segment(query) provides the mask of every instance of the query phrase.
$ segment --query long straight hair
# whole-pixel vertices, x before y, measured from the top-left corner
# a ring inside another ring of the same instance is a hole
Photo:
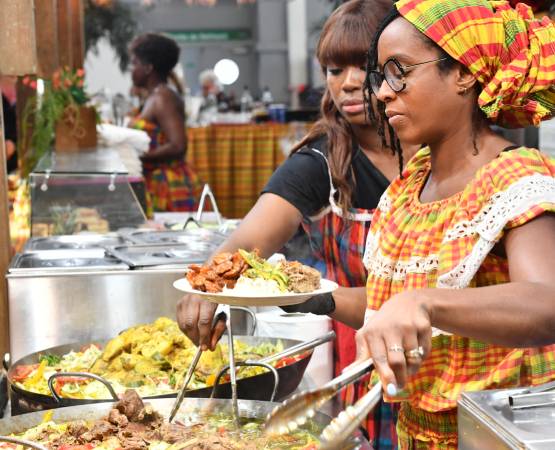
[[[326,22],[321,33],[316,54],[325,77],[328,65],[332,64],[340,67],[349,65],[365,67],[367,63],[368,50],[380,22],[390,9],[393,3],[391,0],[351,0],[343,4],[332,13]],[[334,185],[339,193],[338,203],[345,212],[352,206],[352,197],[356,182],[352,168],[353,134],[351,126],[338,110],[333,101],[326,85],[321,104],[321,117],[313,126],[305,137],[293,147],[291,154],[323,137],[327,138],[328,161]]]

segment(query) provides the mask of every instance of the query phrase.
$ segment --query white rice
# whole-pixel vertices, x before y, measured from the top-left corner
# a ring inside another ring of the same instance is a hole
[[[241,276],[233,289],[224,288],[222,293],[231,293],[235,295],[253,296],[251,297],[261,296],[278,295],[283,294],[275,280],[266,280],[260,277],[252,278]]]

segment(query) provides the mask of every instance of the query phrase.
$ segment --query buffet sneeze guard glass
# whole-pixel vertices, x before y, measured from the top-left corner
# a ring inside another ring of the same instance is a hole
[[[105,233],[127,227],[137,227],[145,223],[146,219],[143,208],[139,199],[144,192],[144,183],[133,183],[115,150],[107,148],[75,153],[51,153],[42,158],[30,175],[31,215],[31,236],[66,235],[86,232]]]

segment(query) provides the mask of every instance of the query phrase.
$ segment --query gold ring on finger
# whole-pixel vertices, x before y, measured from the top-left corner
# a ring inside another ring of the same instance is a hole
[[[389,351],[394,352],[404,352],[404,348],[397,344],[394,344],[388,348]]]
[[[415,359],[413,360],[421,359],[424,355],[424,351],[422,346],[419,346],[419,347],[409,350],[405,352],[405,355],[407,359]]]

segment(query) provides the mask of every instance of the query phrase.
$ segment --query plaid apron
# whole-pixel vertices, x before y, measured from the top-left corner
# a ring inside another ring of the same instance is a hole
[[[329,206],[316,216],[303,221],[302,225],[310,240],[312,258],[308,263],[319,270],[323,276],[336,282],[343,287],[360,287],[366,285],[367,273],[362,260],[365,248],[366,237],[372,221],[373,211],[359,208],[351,208],[346,216],[335,202],[336,190],[333,183],[330,169],[325,155],[318,150],[313,148],[326,162],[330,181]],[[396,421],[398,406],[381,402],[369,416],[363,425],[376,450],[397,449]],[[353,362],[356,356],[355,330],[333,319],[333,329],[337,336],[334,343],[334,371],[337,376],[344,368]],[[369,376],[347,387],[341,394],[342,406],[352,404],[368,391]]]

